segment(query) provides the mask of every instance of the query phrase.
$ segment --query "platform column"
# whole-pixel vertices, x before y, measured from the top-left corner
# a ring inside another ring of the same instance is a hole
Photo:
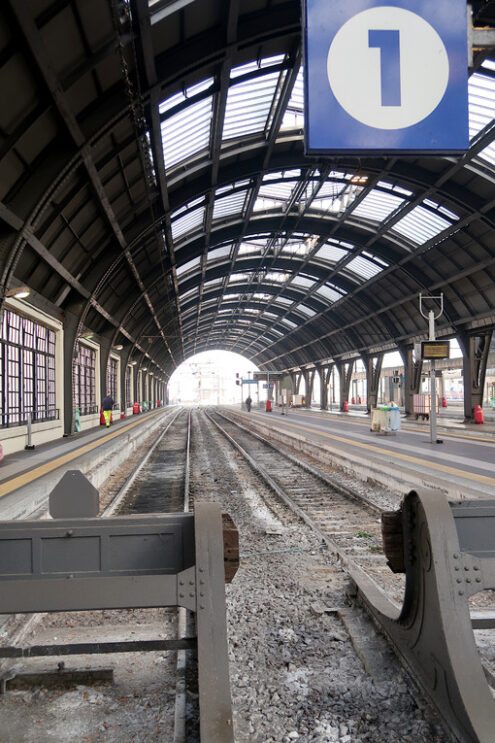
[[[127,345],[121,352],[120,357],[121,361],[120,368],[120,390],[121,408],[121,412],[125,414],[127,407],[131,406],[133,401],[126,399],[126,374],[132,349],[132,345]],[[132,376],[131,378],[131,395],[132,393]],[[128,374],[132,374],[132,367]]]
[[[114,335],[114,330],[112,329],[111,333],[104,333],[99,336],[100,354],[100,401],[103,401],[109,391],[107,388],[107,368],[109,361],[112,338]]]
[[[73,367],[76,348],[76,341],[80,317],[83,309],[82,303],[65,310],[63,327],[64,365],[63,371],[64,381],[64,395],[63,406],[64,428],[64,435],[71,435],[74,430],[74,419],[75,411],[73,381]]]
[[[320,379],[320,407],[323,411],[328,409],[328,388],[332,366],[326,368],[324,367],[318,367],[318,372]]]
[[[419,393],[421,381],[422,367],[422,358],[414,359],[413,346],[407,345],[399,345],[398,349],[402,358],[404,369],[404,406],[406,416],[413,416],[413,399],[414,395]]]
[[[375,408],[377,404],[379,384],[383,359],[383,354],[373,355],[363,354],[362,359],[365,366],[366,373],[367,393],[367,413],[370,414],[371,410]]]
[[[486,374],[487,365],[493,331],[487,330],[482,333],[477,335],[469,335],[466,333],[458,333],[457,338],[463,354],[464,405],[464,416],[467,421],[473,421],[473,410],[475,406],[483,404],[483,392]]]
[[[301,378],[302,378],[302,373],[295,373],[294,376],[293,384],[294,388],[294,394],[299,394]]]
[[[304,370],[303,372],[305,383],[305,408],[311,408],[311,403],[314,381],[315,373],[315,369],[311,370]]]
[[[339,376],[340,384],[340,410],[344,411],[344,402],[348,402],[352,375],[354,366],[354,361],[349,362],[338,362],[336,365]]]

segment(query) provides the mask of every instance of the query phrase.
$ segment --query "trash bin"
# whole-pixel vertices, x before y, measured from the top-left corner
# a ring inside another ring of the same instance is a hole
[[[473,412],[476,424],[483,424],[484,422],[484,417],[481,405],[476,405],[474,408]]]
[[[267,400],[266,403],[266,412],[271,412],[272,410],[272,404],[270,400]]]
[[[80,409],[76,409],[75,412],[75,419],[74,426],[75,432],[81,432],[81,428]]]
[[[140,405],[138,402],[134,402],[133,405],[133,414],[135,415],[140,413]]]
[[[371,421],[370,430],[376,432],[384,434],[396,432],[396,431],[400,430],[400,411],[398,407],[380,406],[381,407],[371,410]]]

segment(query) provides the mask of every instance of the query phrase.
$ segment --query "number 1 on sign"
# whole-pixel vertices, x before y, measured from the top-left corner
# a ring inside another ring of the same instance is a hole
[[[400,34],[399,30],[384,29],[378,30],[370,29],[368,36],[368,46],[371,48],[380,48],[380,54],[381,102],[381,106],[401,106],[400,62]]]

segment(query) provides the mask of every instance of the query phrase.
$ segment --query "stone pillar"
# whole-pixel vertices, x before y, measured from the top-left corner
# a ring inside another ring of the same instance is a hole
[[[352,374],[354,366],[354,360],[349,362],[338,362],[336,365],[340,380],[340,410],[343,411],[343,403],[348,401]]]
[[[79,322],[83,308],[83,304],[73,305],[73,306],[65,311],[63,326],[64,331],[63,336],[63,354],[64,362],[63,366],[64,388],[63,410],[64,430],[64,436],[71,435],[74,430],[74,417],[75,413],[74,396],[73,368]]]
[[[414,360],[413,349],[413,345],[399,345],[398,348],[402,358],[404,367],[404,380],[403,393],[405,413],[408,417],[413,415],[413,398],[414,394],[418,394],[420,389],[423,363],[421,358]]]
[[[493,331],[490,329],[476,335],[469,335],[466,333],[459,333],[457,337],[463,354],[464,405],[464,414],[466,422],[472,422],[474,419],[473,411],[475,406],[483,404],[483,392],[486,374],[487,363]]]
[[[107,370],[111,347],[111,340],[114,334],[114,330],[112,328],[111,334],[105,333],[99,336],[100,354],[100,400],[102,402],[107,393],[107,386],[106,382]]]
[[[372,409],[376,407],[377,403],[378,391],[383,358],[383,353],[375,356],[367,354],[363,354],[362,358],[366,371],[367,393],[367,413],[370,414]]]
[[[311,370],[303,370],[302,374],[303,374],[305,382],[305,407],[310,409],[311,405],[312,394],[315,374],[315,369]]]
[[[328,386],[332,367],[331,366],[327,368],[323,367],[318,367],[318,372],[320,379],[320,409],[324,410],[328,410]]]
[[[294,394],[299,394],[300,388],[300,384],[302,376],[302,373],[296,373],[294,376]]]
[[[127,345],[120,353],[120,390],[121,408],[121,412],[125,414],[126,408],[132,405],[132,400],[126,400],[126,374],[129,360],[132,349],[132,345]],[[132,376],[132,366],[129,372]],[[132,380],[131,382],[131,395],[132,393]]]

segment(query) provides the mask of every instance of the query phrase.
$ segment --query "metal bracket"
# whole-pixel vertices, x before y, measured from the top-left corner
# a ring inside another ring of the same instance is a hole
[[[197,608],[196,604],[197,600],[196,595],[196,575],[195,566],[186,569],[177,574],[177,605],[196,612]]]

